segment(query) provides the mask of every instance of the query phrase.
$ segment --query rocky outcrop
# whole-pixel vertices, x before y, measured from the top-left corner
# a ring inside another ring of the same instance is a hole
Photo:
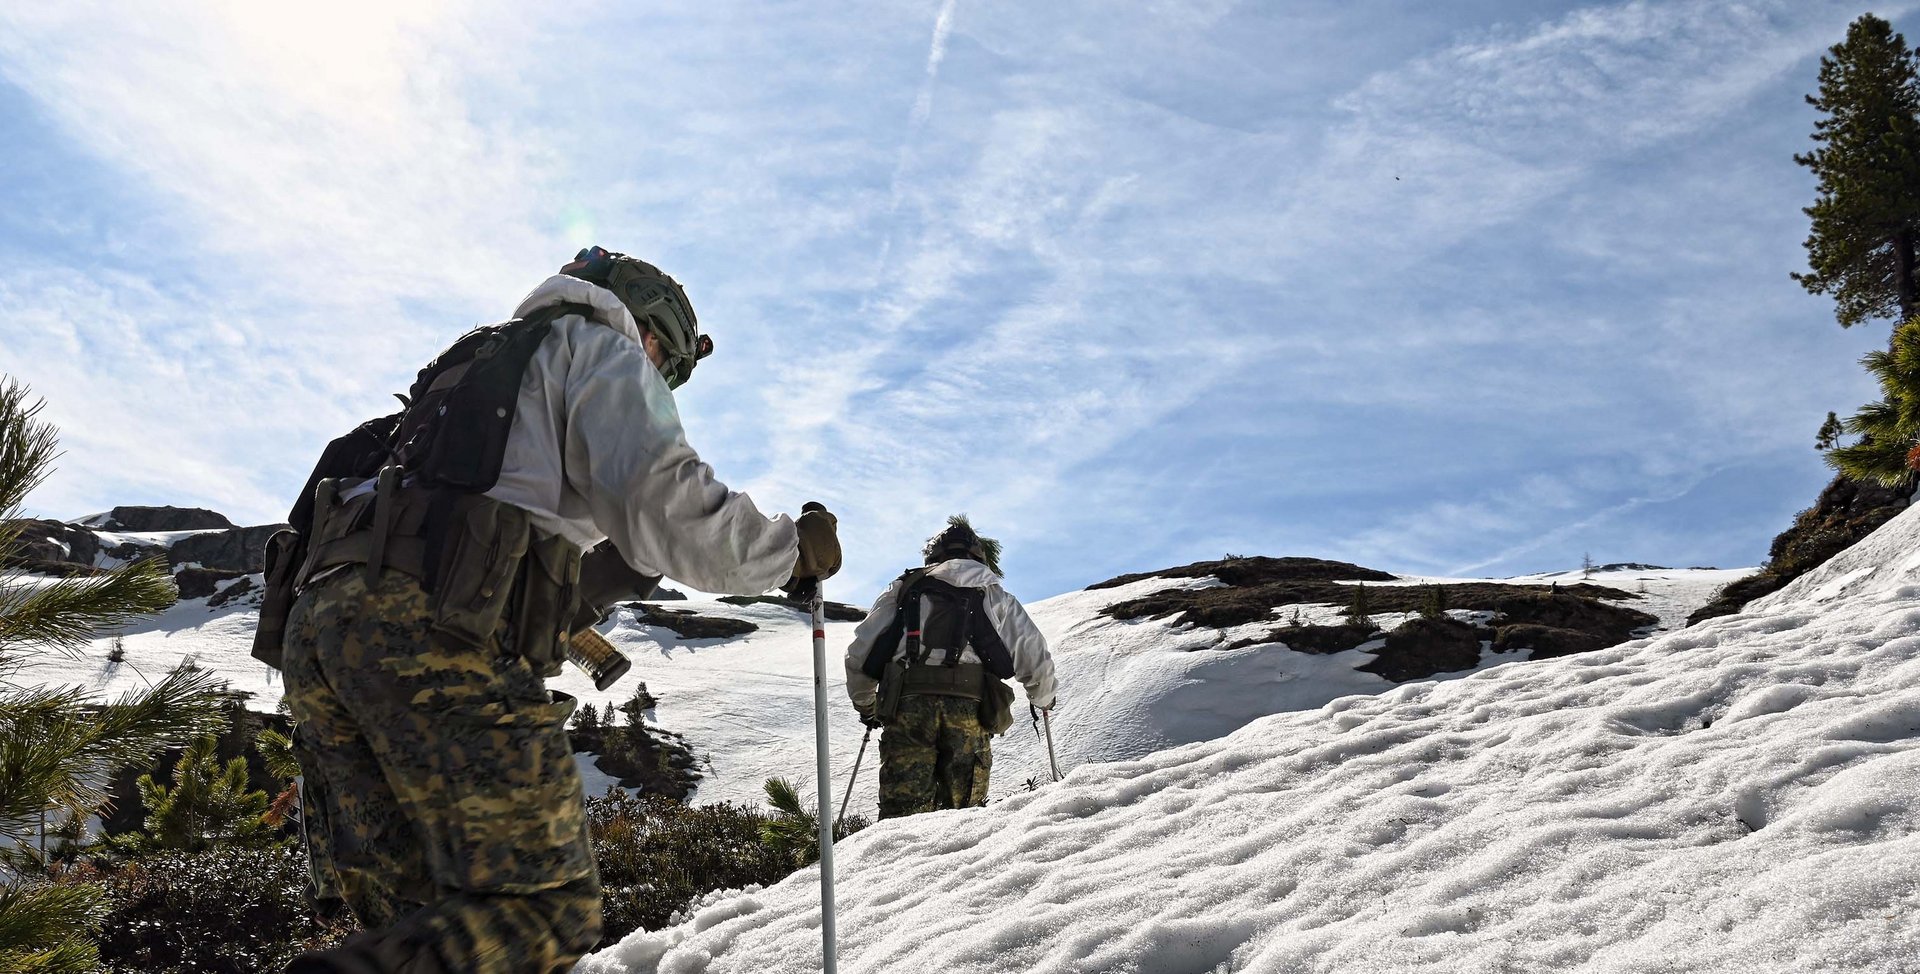
[[[1736,613],[1749,602],[1778,590],[1862,539],[1908,507],[1915,492],[1914,482],[1896,488],[1852,480],[1837,475],[1820,494],[1814,506],[1797,514],[1792,525],[1772,540],[1768,564],[1755,574],[1726,586],[1715,600],[1689,616],[1688,624]]]
[[[86,525],[102,530],[132,532],[159,532],[232,528],[236,526],[227,518],[212,510],[166,506],[117,506],[105,515],[98,515],[83,520]]]
[[[754,596],[722,596],[717,601],[738,606],[746,606],[759,604],[776,605],[804,614],[809,612],[807,603],[781,596],[758,595]],[[864,609],[849,604],[826,601],[823,605],[823,615],[830,621],[858,622],[864,620],[869,613]]]
[[[692,610],[671,609],[639,602],[620,603],[634,613],[637,620],[643,624],[667,629],[686,639],[722,639],[749,634],[759,629],[753,622],[725,617],[702,615]]]
[[[7,522],[8,526],[20,532],[16,540],[17,550],[1,567],[15,568],[59,574],[71,574],[71,568],[92,569],[101,548],[98,538],[86,528],[50,519],[26,519]]]
[[[1502,645],[1502,634],[1513,628],[1536,659],[1614,645],[1658,623],[1657,617],[1616,603],[1637,600],[1640,595],[1590,583],[1528,587],[1487,581],[1438,585],[1365,585],[1365,612],[1370,616],[1420,613],[1394,630],[1364,669],[1400,682],[1478,666],[1482,644]],[[1277,613],[1292,605],[1352,606],[1363,597],[1360,579],[1394,578],[1384,573],[1344,563],[1301,558],[1247,558],[1200,563],[1162,573],[1122,576],[1126,580],[1160,577],[1215,577],[1225,584],[1203,588],[1162,590],[1107,606],[1102,613],[1117,619],[1171,618],[1178,624],[1223,629],[1268,625],[1218,647],[1226,650],[1277,644],[1293,651],[1325,655],[1360,648],[1380,635],[1372,623],[1348,621],[1337,625],[1301,625],[1298,619],[1283,623]]]
[[[247,573],[199,568],[184,568],[174,573],[180,599],[206,598],[215,594],[225,584],[236,578],[243,578]]]
[[[184,538],[174,543],[168,551],[169,562],[176,566],[196,564],[203,568],[226,571],[256,573],[264,570],[264,550],[267,539],[286,525],[272,524],[210,532]]]

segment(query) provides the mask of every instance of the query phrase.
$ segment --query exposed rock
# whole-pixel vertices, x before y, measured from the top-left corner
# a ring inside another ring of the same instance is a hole
[[[574,750],[594,753],[595,766],[604,773],[618,778],[620,786],[644,794],[655,794],[682,801],[688,797],[701,776],[694,755],[681,735],[657,727],[604,726],[576,727],[569,732]]]
[[[207,604],[210,608],[221,607],[235,600],[256,592],[257,588],[251,575],[246,575],[227,585],[208,599]]]
[[[212,510],[166,506],[117,506],[102,518],[98,516],[86,519],[89,525],[102,530],[134,532],[155,532],[231,528],[236,527],[228,518]]]
[[[59,564],[92,567],[101,548],[97,537],[86,528],[50,519],[21,519],[4,522],[6,526],[18,530],[16,553],[4,563],[4,567],[27,568],[29,564]]]
[[[1509,652],[1524,649],[1531,650],[1528,660],[1548,659],[1606,648],[1613,644],[1603,637],[1590,633],[1561,628],[1529,624],[1502,626],[1495,636],[1493,647],[1497,652]]]
[[[1414,618],[1402,624],[1387,635],[1384,646],[1375,652],[1375,660],[1356,668],[1397,682],[1421,679],[1440,673],[1471,669],[1480,662],[1482,629],[1452,618]]]
[[[1110,605],[1102,613],[1119,620],[1179,615],[1178,622],[1221,629],[1274,619],[1274,608],[1300,604],[1351,605],[1357,587],[1318,580],[1282,580],[1244,587],[1234,586],[1186,590],[1170,589]],[[1658,621],[1651,615],[1604,605],[1598,599],[1629,600],[1640,598],[1636,593],[1585,583],[1560,586],[1558,595],[1549,594],[1544,587],[1525,587],[1494,583],[1465,583],[1440,586],[1449,608],[1520,612],[1516,622],[1531,622],[1577,628],[1599,623],[1624,634]],[[1371,613],[1417,612],[1436,586],[1368,586],[1367,591]],[[1576,624],[1552,620],[1579,613],[1579,606],[1592,606],[1591,622]],[[1538,606],[1526,604],[1531,598],[1551,602]]]
[[[664,586],[658,586],[646,601],[685,601],[689,597],[680,591]]]
[[[187,599],[206,598],[215,594],[220,588],[221,584],[236,578],[245,577],[246,573],[242,572],[200,568],[183,568],[174,573],[175,582],[179,590],[179,598],[183,600]]]
[[[791,609],[802,614],[808,614],[808,603],[779,596],[760,595],[756,596],[726,596],[718,598],[720,602],[740,606],[759,604],[775,605]],[[869,615],[868,611],[852,605],[828,601],[823,604],[823,614],[828,620],[854,622],[862,621]]]
[[[1281,582],[1322,581],[1394,581],[1395,575],[1347,563],[1313,558],[1293,557],[1277,558],[1253,556],[1201,562],[1154,572],[1128,574],[1088,586],[1086,590],[1097,590],[1115,587],[1148,578],[1193,578],[1216,577],[1229,586],[1245,587]]]
[[[184,538],[173,544],[168,551],[169,562],[174,565],[197,564],[204,568],[254,574],[264,570],[264,550],[267,539],[287,525],[271,524],[218,531]]]
[[[701,615],[692,610],[670,609],[639,602],[621,604],[632,611],[643,624],[669,629],[683,638],[693,639],[710,638],[726,639],[755,632],[758,628],[753,622],[725,617]]]
[[[1771,542],[1768,565],[1755,574],[1727,586],[1714,601],[1696,611],[1688,619],[1689,625],[1708,619],[1736,613],[1749,602],[1779,589],[1864,538],[1910,505],[1916,486],[1912,481],[1897,488],[1850,480],[1838,474],[1820,494],[1814,506],[1797,514],[1792,525]]]

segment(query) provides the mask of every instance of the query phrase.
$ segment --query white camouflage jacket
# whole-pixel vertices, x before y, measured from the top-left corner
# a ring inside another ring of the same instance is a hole
[[[1000,577],[977,560],[955,559],[933,565],[926,574],[953,585],[983,590],[985,611],[1013,659],[1015,678],[1024,685],[1030,703],[1043,709],[1051,708],[1055,701],[1054,666],[1045,638],[1019,602],[1001,586]],[[896,578],[875,602],[868,617],[859,624],[845,658],[847,691],[854,705],[864,713],[876,704],[878,683],[862,670],[870,653],[881,649],[875,646],[897,616],[900,580]],[[960,662],[982,663],[970,648],[962,654]],[[901,642],[882,650],[896,656],[904,647],[904,637]]]
[[[591,305],[593,317],[560,316],[526,367],[498,483],[486,495],[529,511],[537,528],[562,535],[584,548],[608,538],[638,571],[664,575],[704,592],[758,594],[789,580],[797,556],[798,532],[788,516],[765,517],[747,495],[727,489],[687,443],[671,390],[646,355],[638,324],[612,292],[577,278],[557,274],[534,289],[514,312],[517,317],[560,302]]]

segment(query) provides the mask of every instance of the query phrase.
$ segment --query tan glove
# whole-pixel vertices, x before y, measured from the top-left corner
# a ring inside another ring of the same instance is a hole
[[[805,594],[809,595],[820,580],[833,576],[841,568],[842,554],[837,535],[837,518],[818,502],[807,502],[796,522],[798,533],[798,554],[791,579],[783,588],[789,596],[798,598]]]

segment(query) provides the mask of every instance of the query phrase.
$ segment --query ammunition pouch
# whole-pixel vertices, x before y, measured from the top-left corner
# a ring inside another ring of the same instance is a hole
[[[521,656],[542,676],[557,675],[564,657],[561,645],[577,609],[581,550],[563,537],[536,532],[526,510],[477,494],[399,485],[397,468],[383,469],[376,488],[338,501],[340,483],[326,480],[318,487],[308,557],[297,573],[297,584],[302,587],[348,565],[365,570],[370,584],[386,568],[415,577],[428,595],[433,630],[441,636],[469,646]]]

